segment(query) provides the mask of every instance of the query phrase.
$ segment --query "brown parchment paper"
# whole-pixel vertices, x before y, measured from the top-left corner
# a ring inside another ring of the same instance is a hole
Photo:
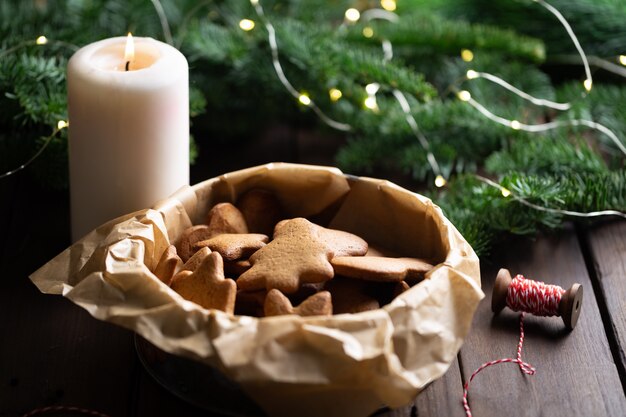
[[[443,374],[454,359],[469,329],[474,311],[482,297],[478,259],[470,246],[430,200],[382,180],[348,177],[335,168],[279,163],[273,163],[223,175],[183,189],[151,208],[123,216],[97,228],[31,275],[31,279],[43,293],[61,294],[87,310],[93,316],[131,329],[165,351],[194,359],[217,368],[240,385],[270,416],[366,416],[384,405],[394,408],[407,404],[429,383]],[[229,315],[220,311],[208,310],[184,299],[156,278],[151,272],[163,251],[187,226],[201,222],[211,205],[224,201],[235,202],[239,195],[256,186],[273,191],[291,217],[304,217],[330,222],[329,227],[356,233],[373,245],[383,247],[401,255],[428,258],[438,264],[424,280],[383,308],[363,313],[320,317],[285,316],[262,318]]]

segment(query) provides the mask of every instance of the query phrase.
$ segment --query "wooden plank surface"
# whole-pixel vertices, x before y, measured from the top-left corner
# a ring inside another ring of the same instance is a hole
[[[177,397],[161,386],[143,369],[140,370],[138,384],[139,388],[137,395],[134,399],[134,411],[130,416],[163,417],[181,416],[190,417],[203,417],[216,416],[218,415],[195,407]]]
[[[583,307],[577,326],[572,332],[567,332],[561,319],[526,316],[525,329],[526,336],[522,359],[538,368],[535,376],[522,375],[516,364],[501,364],[483,371],[472,383],[470,390],[470,405],[475,416],[623,416],[626,409],[626,401],[604,330],[598,306],[575,233],[570,229],[556,236],[540,237],[535,241],[511,238],[501,252],[493,257],[497,262],[482,264],[483,289],[488,296],[480,305],[474,319],[472,330],[460,353],[463,378],[467,379],[475,369],[485,362],[515,355],[519,334],[519,314],[506,309],[500,315],[494,316],[490,307],[493,282],[499,267],[506,267],[514,274],[521,273],[528,278],[568,288],[575,282],[582,283],[584,290]]]
[[[41,406],[63,404],[91,408],[117,416],[125,416],[129,407],[131,382],[136,362],[129,332],[115,326],[95,320],[83,310],[61,297],[42,295],[28,279],[28,275],[69,245],[69,215],[67,194],[40,190],[33,184],[22,184],[11,200],[14,212],[13,220],[3,233],[8,243],[0,267],[0,416],[16,416]]]
[[[13,219],[14,211],[14,206],[10,202],[18,185],[19,178],[15,176],[11,176],[0,180],[0,232],[7,231]],[[0,265],[3,265],[7,255],[6,250],[9,237],[7,233],[0,233]]]
[[[614,359],[617,363],[623,387],[626,391],[626,257],[626,221],[620,220],[605,222],[590,228],[586,234],[586,243],[589,247],[593,271],[597,284],[596,288],[604,302],[601,306],[607,331],[613,348]]]
[[[462,385],[460,367],[458,360],[455,360],[445,375],[441,378],[430,384],[415,400],[415,413],[410,415],[410,417],[420,416],[421,417],[444,417],[462,417],[465,415],[461,406],[462,396]]]

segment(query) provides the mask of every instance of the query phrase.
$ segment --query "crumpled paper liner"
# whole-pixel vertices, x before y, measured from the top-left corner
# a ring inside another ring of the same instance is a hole
[[[478,259],[471,247],[431,201],[386,181],[345,176],[336,168],[274,163],[223,175],[183,189],[149,209],[126,215],[100,226],[31,275],[31,279],[43,293],[61,294],[87,310],[92,316],[130,328],[166,352],[194,359],[215,367],[239,384],[270,416],[365,416],[384,405],[394,408],[407,404],[430,382],[443,375],[455,357],[470,327],[474,311],[482,297]],[[427,258],[437,263],[426,279],[380,309],[359,314],[324,317],[285,316],[262,318],[229,315],[220,311],[204,309],[184,299],[157,279],[151,272],[164,249],[193,223],[200,223],[211,206],[222,201],[234,202],[239,195],[256,186],[270,190],[279,198],[290,217],[307,217],[359,235],[373,245],[392,250],[400,255]]]

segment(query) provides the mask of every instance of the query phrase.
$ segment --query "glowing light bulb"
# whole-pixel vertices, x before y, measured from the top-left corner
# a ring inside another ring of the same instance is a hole
[[[466,62],[470,62],[474,59],[474,55],[472,51],[468,49],[462,49],[461,52],[461,56],[462,60]]]
[[[377,102],[375,97],[371,96],[365,99],[364,104],[365,107],[371,110],[377,110],[378,108]]]
[[[435,179],[435,186],[439,188],[440,188],[446,185],[447,182],[445,178],[441,175],[437,175]]]
[[[377,83],[371,83],[366,85],[365,89],[369,96],[370,95],[375,95],[379,89],[380,87],[381,86]]]
[[[259,2],[259,0],[250,0],[250,3],[254,6],[256,6]]]
[[[57,129],[59,129],[60,130],[69,126],[68,122],[64,120],[59,120],[57,124]]]
[[[626,66],[626,55],[620,55],[619,58],[619,63],[624,66]]]
[[[591,79],[586,79],[583,83],[584,87],[588,93],[589,92],[590,92],[592,88],[592,81]]]
[[[392,11],[391,12],[395,11],[397,6],[396,4],[396,0],[381,0],[380,3],[382,8],[388,11]]]
[[[346,10],[345,15],[345,19],[351,22],[355,22],[359,20],[360,18],[360,13],[357,9],[353,8],[350,8]]]
[[[342,93],[339,89],[335,88],[332,88],[329,90],[329,94],[331,101],[335,102],[342,98]]]
[[[249,19],[242,19],[241,21],[240,19],[239,26],[240,28],[245,31],[251,31],[255,26],[255,22]]]
[[[308,106],[311,104],[311,100],[309,96],[305,93],[301,93],[298,98],[298,101],[302,104],[306,106]]]
[[[457,92],[457,97],[462,101],[469,101],[471,98],[471,93],[468,91],[464,90]]]
[[[521,126],[521,124],[520,122],[516,120],[512,120],[510,123],[510,127],[515,130],[520,130]]]
[[[472,79],[478,78],[479,75],[478,72],[475,71],[470,69],[470,70],[467,71],[466,75],[467,79],[471,80]]]
[[[501,193],[504,198],[509,197],[511,194],[511,190],[510,192],[507,188],[501,187]]]
[[[363,28],[362,33],[364,37],[369,38],[373,37],[374,33],[373,29],[371,27],[367,26],[368,27]]]
[[[41,35],[43,36],[39,36],[36,40],[36,44],[39,45],[43,45],[47,44],[48,40],[46,37],[46,36]]]

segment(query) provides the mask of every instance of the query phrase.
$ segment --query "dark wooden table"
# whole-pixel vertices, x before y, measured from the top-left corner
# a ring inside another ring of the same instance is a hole
[[[488,360],[514,356],[518,338],[518,314],[508,311],[494,317],[490,310],[491,291],[496,271],[502,266],[531,278],[569,287],[574,282],[582,283],[585,293],[581,317],[575,330],[567,333],[560,319],[527,317],[524,358],[538,369],[535,376],[523,376],[515,364],[506,364],[486,370],[471,384],[470,403],[475,416],[626,416],[626,221],[608,221],[591,227],[570,227],[557,234],[540,236],[535,239],[511,238],[487,259],[482,260],[482,285],[487,296],[479,306],[469,335],[457,358],[445,376],[431,384],[412,404],[400,410],[381,412],[381,416],[464,416],[461,404],[463,383],[479,365]],[[188,405],[159,386],[147,373],[138,360],[131,332],[92,318],[87,312],[61,297],[41,295],[27,276],[70,244],[68,195],[66,191],[43,190],[22,174],[0,182],[0,349],[0,417],[21,415],[37,407],[60,404],[78,406],[100,411],[114,417],[151,416],[201,416],[214,415]],[[254,146],[235,143],[218,145],[213,153],[206,153],[192,170],[192,182],[244,167],[277,160],[326,164],[337,142],[312,142],[310,138],[299,136],[294,140],[288,131],[275,131]],[[222,157],[238,153],[238,159]]]

